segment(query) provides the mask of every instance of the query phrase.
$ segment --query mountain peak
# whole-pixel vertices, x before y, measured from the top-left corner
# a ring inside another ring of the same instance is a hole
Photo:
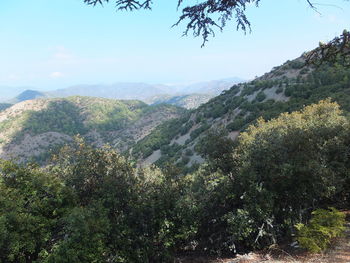
[[[24,91],[17,96],[15,97],[15,101],[18,102],[27,101],[25,100],[30,100],[43,97],[45,97],[47,96],[43,93],[35,90],[31,90],[29,89]]]

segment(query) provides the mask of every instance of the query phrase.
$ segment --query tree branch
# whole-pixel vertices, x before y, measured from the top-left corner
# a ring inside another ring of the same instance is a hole
[[[258,6],[261,0],[198,0],[197,4],[190,5],[182,8],[182,13],[177,22],[173,26],[177,26],[184,21],[187,25],[182,35],[188,35],[190,31],[194,37],[203,37],[202,48],[208,40],[210,36],[215,37],[215,30],[221,31],[230,20],[235,20],[237,30],[242,30],[244,33],[251,32],[251,25],[245,12],[248,5],[254,4],[253,5]],[[117,10],[125,10],[130,11],[142,9],[151,9],[152,4],[152,0],[83,0],[86,4],[95,6],[114,1],[116,5]],[[317,4],[312,0],[306,0],[307,4],[318,13]],[[178,9],[184,4],[184,0],[175,0]],[[329,45],[327,53],[330,57],[334,50],[329,49]],[[326,52],[323,47],[319,52]]]
[[[340,63],[345,66],[350,66],[350,31],[344,30],[342,35],[333,39],[333,40],[327,43],[320,43],[318,48],[305,54],[304,56],[307,64],[311,64],[319,66],[326,62],[333,63]]]

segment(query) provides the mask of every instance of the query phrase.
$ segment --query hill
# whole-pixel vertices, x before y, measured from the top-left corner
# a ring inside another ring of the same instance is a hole
[[[79,85],[53,91],[47,92],[48,96],[54,97],[83,96],[88,96],[105,98],[116,99],[121,99],[128,100],[133,99],[145,101],[153,97],[166,95],[169,96],[176,96],[194,94],[209,94],[213,96],[219,95],[223,90],[227,90],[235,83],[243,82],[243,80],[239,78],[229,78],[222,80],[214,80],[205,82],[201,82],[189,84],[173,85],[140,83],[124,82],[116,83],[109,85],[102,84],[94,85]]]
[[[79,85],[53,91],[48,92],[48,95],[52,97],[58,97],[81,96],[85,96],[105,98],[111,99],[132,100],[142,100],[149,97],[164,93],[166,86],[162,85],[152,85],[144,83],[126,83],[117,83],[110,85],[102,85],[104,84],[96,85]]]
[[[11,106],[13,105],[9,103],[0,103],[0,112],[10,107]]]
[[[0,157],[5,159],[12,158],[17,158],[20,160],[26,160],[34,156],[37,160],[43,160],[48,156],[48,151],[72,140],[72,137],[79,134],[84,137],[87,141],[97,146],[101,146],[107,143],[120,151],[125,151],[136,142],[146,136],[158,125],[164,121],[180,116],[185,110],[174,106],[164,105],[149,106],[141,101],[122,101],[88,97],[80,97],[76,96],[63,99],[45,99],[29,100],[18,103],[8,108],[0,113]]]
[[[9,100],[13,98],[19,94],[20,93],[28,89],[28,87],[14,87],[4,86],[0,86],[0,102],[4,102]]]
[[[78,85],[66,88],[49,91],[40,91],[22,88],[18,88],[0,87],[3,98],[0,97],[0,101],[6,102],[12,104],[27,100],[39,98],[64,98],[72,96],[84,96],[123,100],[140,100],[150,105],[163,103],[183,107],[189,109],[196,108],[210,99],[220,94],[224,90],[228,90],[233,84],[244,81],[239,78],[227,78],[229,79],[217,80],[188,84],[175,85],[153,84],[126,82],[122,82],[109,85],[100,84],[94,85]]]
[[[16,103],[28,100],[31,100],[39,98],[43,98],[47,96],[45,93],[39,91],[33,90],[26,90],[24,91],[18,95],[12,100],[11,101],[12,103]]]
[[[308,105],[329,97],[340,104],[343,111],[350,112],[350,69],[337,64],[324,64],[319,67],[305,64],[303,56],[274,68],[268,73],[250,82],[234,85],[228,90],[179,119],[172,120],[161,125],[149,135],[137,143],[133,149],[133,156],[147,163],[153,162],[161,166],[168,162],[175,163],[180,167],[186,169],[195,168],[197,164],[202,162],[206,156],[205,149],[200,147],[208,140],[207,134],[220,133],[233,140],[238,136],[239,132],[261,117],[268,120],[283,112],[289,112],[301,109],[304,105]]]

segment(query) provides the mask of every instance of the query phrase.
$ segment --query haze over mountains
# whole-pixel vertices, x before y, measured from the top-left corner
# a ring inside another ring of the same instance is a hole
[[[8,87],[0,88],[1,92],[0,101],[14,103],[37,98],[62,98],[72,96],[87,96],[111,99],[128,100],[140,100],[150,104],[157,103],[155,104],[164,103],[171,104],[188,108],[196,108],[201,104],[206,102],[211,98],[220,94],[223,90],[227,90],[234,84],[245,81],[243,79],[237,78],[227,78],[229,79],[217,80],[188,84],[175,85],[153,84],[141,83],[123,82],[107,85],[102,84],[90,85],[78,85],[52,91],[39,91],[31,89],[17,88],[12,89]]]
[[[20,87],[2,86],[0,86],[0,102],[4,102],[14,98],[15,97],[26,90],[31,90],[35,88],[31,87],[24,87],[26,86]]]
[[[238,84],[230,84],[235,80],[216,81],[177,87],[133,83],[98,86],[78,86],[43,94],[35,91],[27,91],[16,97],[17,101],[40,97],[60,96],[65,98],[48,98],[24,101],[13,106],[6,104],[0,104],[0,152],[3,157],[10,156],[25,159],[34,153],[40,157],[50,148],[71,140],[74,135],[81,134],[90,142],[98,146],[109,143],[116,149],[132,154],[133,158],[144,163],[155,163],[160,166],[169,163],[174,163],[182,169],[192,169],[205,158],[201,145],[205,145],[206,136],[212,132],[222,131],[228,139],[234,140],[242,130],[262,116],[266,119],[270,119],[282,113],[301,109],[304,105],[308,105],[329,97],[338,102],[345,111],[350,112],[350,68],[325,64],[318,68],[306,64],[301,57],[274,68],[268,73],[252,81]],[[118,96],[127,99],[139,99],[131,101],[110,99]],[[85,97],[67,97],[74,94],[83,95]],[[155,106],[149,106],[140,100],[144,100]],[[182,107],[160,104],[164,102]],[[198,108],[189,111],[182,108]],[[202,94],[195,94],[201,90]],[[104,96],[109,98],[95,98]],[[228,84],[231,88],[226,90]],[[200,100],[205,96],[205,100]]]

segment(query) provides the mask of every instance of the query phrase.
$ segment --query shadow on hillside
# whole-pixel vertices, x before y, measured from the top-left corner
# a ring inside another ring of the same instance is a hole
[[[47,106],[43,109],[38,111],[25,111],[22,115],[11,122],[10,125],[20,127],[19,130],[12,135],[10,140],[3,148],[3,152],[0,157],[7,159],[13,158],[23,162],[28,157],[32,155],[37,157],[31,158],[36,161],[43,161],[51,155],[47,152],[50,149],[56,149],[70,140],[71,136],[80,134],[84,134],[88,131],[84,125],[84,117],[81,113],[80,109],[73,103],[65,100],[55,100],[49,102]],[[46,152],[42,150],[46,148]]]

